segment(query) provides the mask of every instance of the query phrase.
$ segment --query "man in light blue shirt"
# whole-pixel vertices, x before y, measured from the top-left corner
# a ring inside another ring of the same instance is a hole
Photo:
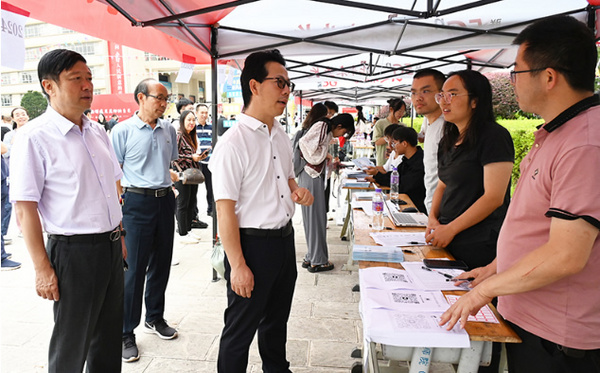
[[[145,298],[146,309],[144,326],[147,332],[156,334],[163,339],[172,339],[177,337],[177,331],[169,326],[164,319],[165,293],[169,277],[173,250],[175,199],[171,186],[177,175],[169,170],[170,163],[178,158],[178,153],[175,129],[169,122],[160,118],[166,109],[168,94],[167,89],[157,81],[152,79],[145,79],[138,84],[134,93],[139,110],[134,116],[115,127],[111,133],[111,139],[118,161],[122,168],[124,175],[119,187],[123,200],[123,225],[128,233],[125,239],[129,252],[129,269],[125,275],[124,312],[122,346],[122,359],[125,363],[139,360],[139,354],[133,330],[139,325],[141,319],[142,299],[145,284]]]

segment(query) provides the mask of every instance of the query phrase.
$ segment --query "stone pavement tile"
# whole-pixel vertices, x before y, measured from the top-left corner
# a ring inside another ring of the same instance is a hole
[[[38,373],[47,372],[48,357],[48,352],[47,345],[34,348],[27,347],[27,353],[23,353],[23,347],[9,346],[5,346],[3,337],[2,353],[1,351],[2,358],[0,358],[0,372],[6,373],[19,372]]]
[[[49,343],[53,328],[53,323],[26,322],[22,322],[3,322],[0,330],[0,334],[2,337],[2,346],[8,346],[21,347],[28,349],[47,348]]]
[[[328,252],[331,254],[341,254],[348,255],[349,251],[348,243],[344,243],[340,241],[340,244],[328,244]]]
[[[312,317],[319,319],[347,319],[360,320],[360,316],[358,310],[358,304],[353,304],[338,302],[327,302],[324,301],[320,302],[315,302],[314,304]]]
[[[293,339],[304,339],[313,341],[318,340],[332,341],[349,342],[357,343],[358,339],[356,324],[359,322],[354,320],[328,319],[302,318],[293,318],[288,323],[288,338]]]
[[[187,312],[177,328],[181,335],[192,332],[192,333],[196,333],[200,331],[203,333],[209,334],[220,335],[224,325],[223,313],[222,312],[214,312],[210,313],[204,312]]]
[[[354,362],[359,362],[362,360],[350,358],[350,355],[354,349],[362,345],[358,343],[340,342],[324,341],[311,341],[310,366],[313,367],[332,367],[337,368],[344,367],[350,369]]]
[[[212,373],[216,372],[216,362],[211,362],[165,358],[154,358],[143,371],[145,373],[163,373],[167,372],[188,373]],[[130,373],[128,371],[123,370],[123,373]]]
[[[304,300],[317,301],[331,301],[338,302],[355,303],[354,297],[350,286],[342,288],[333,288],[310,286],[312,287],[297,287],[295,290],[294,296],[297,300],[299,298]]]
[[[141,355],[147,357],[159,357],[173,359],[205,360],[208,355],[210,349],[217,339],[218,334],[180,333],[176,339],[170,340],[164,340],[153,334],[149,334],[145,333],[138,328],[136,331],[136,341]]]
[[[305,318],[311,317],[313,308],[313,302],[300,299],[298,297],[294,297],[290,314],[290,318],[302,317]]]
[[[344,270],[340,270],[335,276],[331,276],[326,273],[322,273],[318,275],[316,283],[317,288],[340,288],[344,289],[348,287],[352,289],[353,286],[359,282],[358,273],[356,272],[349,272]]]
[[[155,358],[153,357],[145,356],[141,355],[139,360],[129,363],[122,363],[122,373],[145,373],[147,368],[152,362]]]

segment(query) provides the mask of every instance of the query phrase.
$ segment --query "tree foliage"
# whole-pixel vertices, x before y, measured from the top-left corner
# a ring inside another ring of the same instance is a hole
[[[491,73],[486,75],[490,82],[492,89],[492,100],[495,116],[505,119],[515,119],[522,116],[518,104],[514,90],[514,88],[510,82],[510,78],[508,73]]]
[[[39,92],[30,90],[22,97],[20,105],[25,108],[28,113],[30,120],[35,118],[42,114],[46,109],[48,104],[46,98]]]

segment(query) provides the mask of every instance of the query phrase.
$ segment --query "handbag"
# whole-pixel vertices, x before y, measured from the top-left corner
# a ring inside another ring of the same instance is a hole
[[[200,184],[205,182],[205,177],[201,170],[197,168],[188,168],[182,172],[180,167],[176,162],[175,165],[179,172],[179,178],[182,183],[186,185],[191,185]]]
[[[219,238],[213,247],[213,250],[211,254],[211,265],[223,279],[225,270],[224,259],[225,261],[225,254],[224,249]]]

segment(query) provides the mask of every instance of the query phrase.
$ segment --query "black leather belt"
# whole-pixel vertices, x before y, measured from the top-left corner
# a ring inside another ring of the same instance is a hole
[[[68,235],[49,234],[47,238],[63,242],[72,243],[86,243],[91,244],[95,243],[110,242],[118,241],[121,237],[121,230],[119,226],[112,231],[102,233],[92,234],[86,234]]]
[[[240,228],[240,233],[250,236],[263,237],[286,237],[293,233],[293,228],[291,220],[284,227],[277,229],[267,229],[245,228]]]
[[[171,191],[171,187],[162,188],[158,189],[140,188],[132,187],[124,187],[123,190],[125,192],[130,192],[144,195],[157,197],[157,198],[166,196]]]

